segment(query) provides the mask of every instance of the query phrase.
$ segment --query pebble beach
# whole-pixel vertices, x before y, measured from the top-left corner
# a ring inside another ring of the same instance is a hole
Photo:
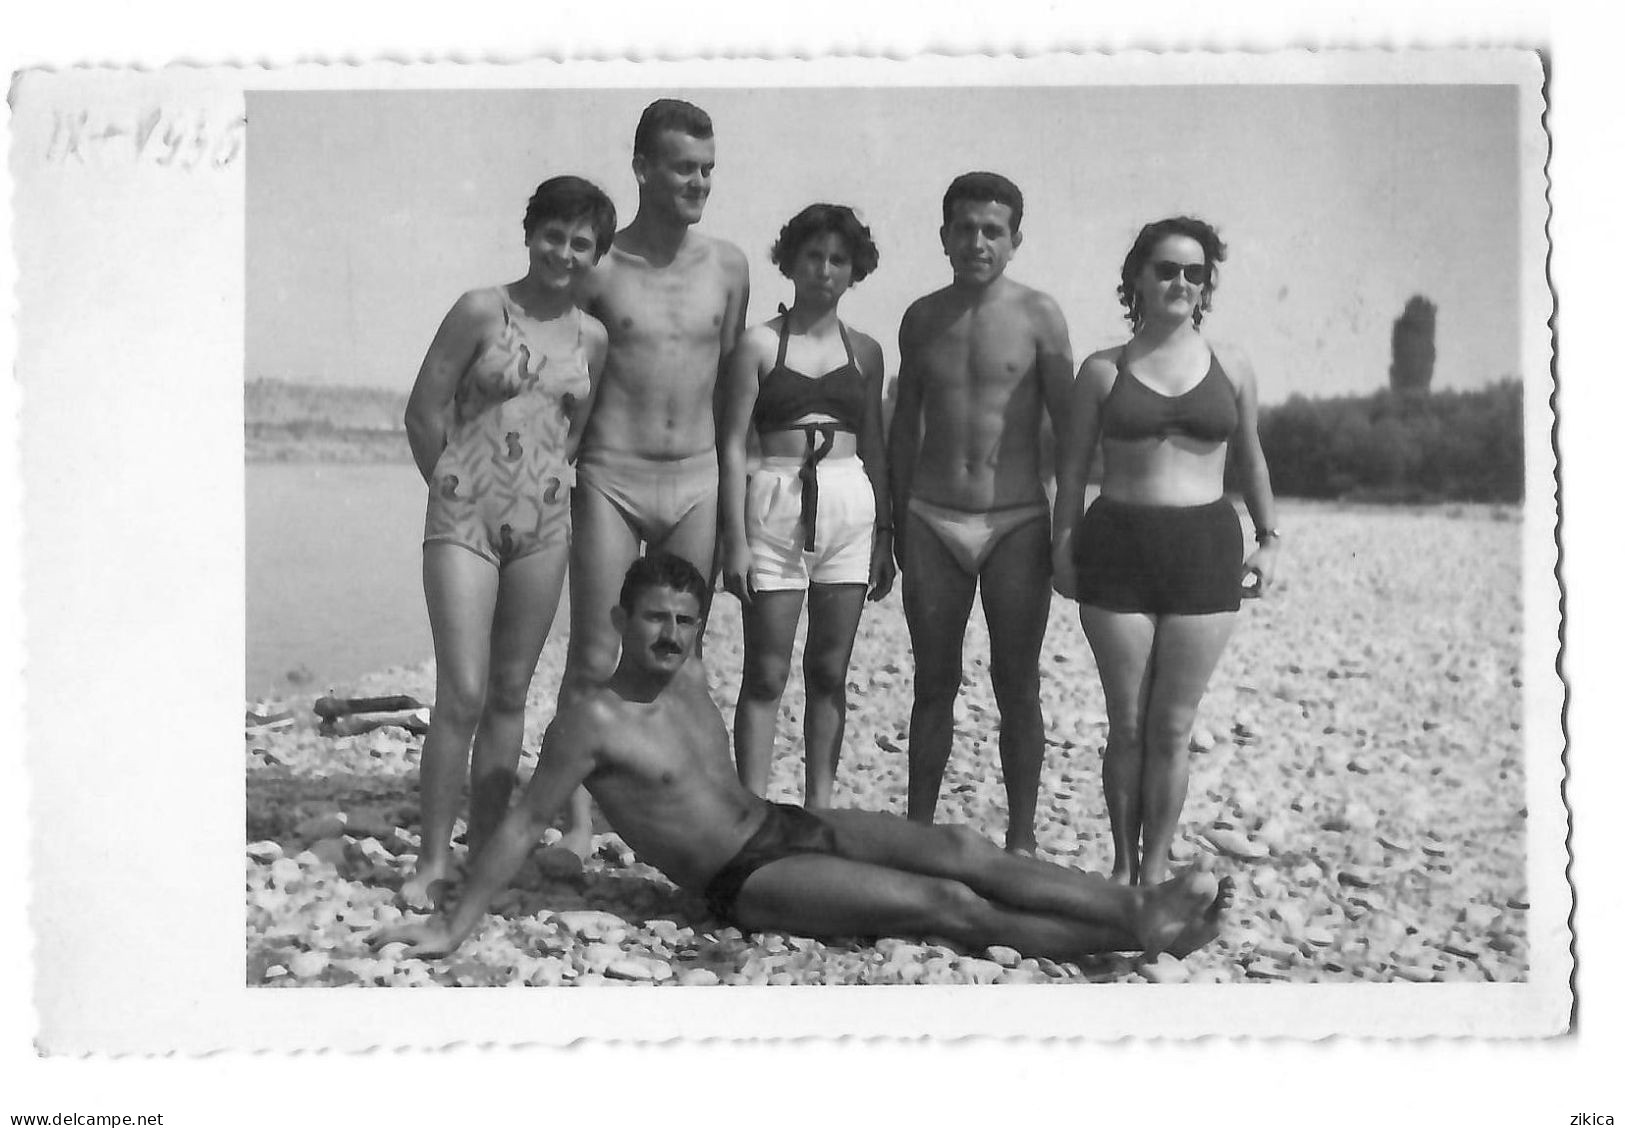
[[[398,724],[343,737],[321,733],[310,707],[318,694],[247,703],[257,717],[291,713],[291,721],[246,727],[246,976],[249,986],[564,986],[770,984],[1517,981],[1528,977],[1523,705],[1522,515],[1516,507],[1463,506],[1405,509],[1285,503],[1281,572],[1270,598],[1249,602],[1203,703],[1192,741],[1191,783],[1174,860],[1204,860],[1237,880],[1236,903],[1218,940],[1183,960],[1104,956],[1077,963],[1024,958],[1010,949],[962,950],[941,940],[744,934],[710,917],[700,899],[678,890],[601,824],[585,864],[548,838],[470,940],[450,959],[424,961],[366,943],[370,933],[402,916],[395,894],[416,858],[418,735]],[[1041,664],[1047,745],[1036,827],[1041,857],[1101,873],[1111,867],[1110,836],[1099,774],[1107,723],[1098,678],[1072,603],[1055,598]],[[897,594],[865,611],[849,675],[849,713],[834,803],[903,813],[913,661]],[[967,632],[954,754],[945,777],[937,819],[967,824],[1002,842],[1006,808],[997,757],[998,715],[986,669],[987,637],[978,609]],[[739,606],[719,595],[705,643],[713,696],[730,719],[740,680]],[[801,799],[799,673],[786,691],[769,798]],[[523,777],[552,711],[565,651],[562,620],[531,685]],[[432,701],[432,664],[375,673],[334,691],[346,696],[401,694]]]

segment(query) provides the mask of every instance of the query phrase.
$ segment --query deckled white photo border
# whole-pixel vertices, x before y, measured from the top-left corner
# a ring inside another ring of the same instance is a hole
[[[955,58],[322,66],[31,73],[14,88],[12,141],[25,503],[34,957],[41,1046],[50,1052],[327,1048],[842,1035],[910,1037],[1324,1035],[1531,1037],[1564,1030],[1572,1001],[1562,780],[1551,417],[1543,381],[1550,364],[1542,72],[1532,52],[1360,52]],[[1018,83],[1500,83],[1520,89],[1526,466],[1524,600],[1531,976],[1522,985],[1096,986],[1078,992],[1041,987],[741,988],[646,991],[264,991],[244,986],[243,789],[239,739],[244,610],[242,406],[244,266],[243,94],[248,90],[1005,84]]]

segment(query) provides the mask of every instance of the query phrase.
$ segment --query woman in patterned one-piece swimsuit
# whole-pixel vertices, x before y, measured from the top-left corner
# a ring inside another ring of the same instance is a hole
[[[564,176],[544,181],[530,200],[523,223],[530,268],[520,281],[465,293],[446,316],[428,350],[408,403],[406,424],[414,458],[429,488],[423,551],[423,581],[436,658],[436,698],[420,761],[421,837],[417,869],[401,890],[405,903],[426,908],[439,898],[451,873],[451,835],[466,775],[470,794],[467,841],[470,856],[477,853],[507,809],[521,748],[527,691],[557,608],[568,559],[573,462],[603,366],[608,338],[602,325],[575,305],[576,284],[611,244],[616,222],[613,204],[597,187],[578,177]]]

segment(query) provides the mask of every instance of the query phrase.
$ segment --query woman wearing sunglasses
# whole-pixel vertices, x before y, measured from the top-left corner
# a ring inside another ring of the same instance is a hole
[[[1166,879],[1189,775],[1189,742],[1198,705],[1233,628],[1243,595],[1266,594],[1273,575],[1278,542],[1273,494],[1258,436],[1256,382],[1248,360],[1232,348],[1210,345],[1200,331],[1226,250],[1213,227],[1198,219],[1177,216],[1144,226],[1124,261],[1118,294],[1134,330],[1128,342],[1085,359],[1075,384],[1070,439],[1059,453],[1053,546],[1054,588],[1079,602],[1081,621],[1102,678],[1109,725],[1102,775],[1114,845],[1113,879],[1150,886]],[[1242,530],[1235,509],[1224,493],[1225,462],[1232,443],[1258,547],[1244,558]],[[1086,479],[1097,443],[1102,447],[1104,471],[1098,499],[1083,512]]]

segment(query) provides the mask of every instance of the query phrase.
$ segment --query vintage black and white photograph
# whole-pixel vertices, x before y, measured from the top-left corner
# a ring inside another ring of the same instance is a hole
[[[247,211],[248,982],[273,986],[1133,982],[1520,982],[1529,976],[1522,614],[1525,378],[1520,355],[1520,91],[1516,85],[1192,86],[250,93]]]
[[[209,230],[237,244],[190,284],[200,304],[217,299],[241,385],[206,381],[240,433],[204,436],[213,499],[237,495],[241,543],[214,549],[243,576],[212,683],[241,696],[242,733],[200,755],[233,761],[243,882],[201,896],[240,905],[236,945],[236,1012],[262,1025],[230,1042],[297,1047],[489,1036],[541,996],[560,1037],[749,1016],[789,1032],[898,1032],[885,986],[964,1032],[1536,1035],[1562,1030],[1569,1004],[1551,396],[1540,60],[1513,52],[1352,53],[638,68],[406,68],[235,76],[235,102],[186,91],[109,141],[109,110],[39,112],[42,180],[108,169],[112,144],[134,147],[135,191],[210,210],[209,177],[241,192]],[[270,996],[344,989],[344,1027],[313,1025]]]

